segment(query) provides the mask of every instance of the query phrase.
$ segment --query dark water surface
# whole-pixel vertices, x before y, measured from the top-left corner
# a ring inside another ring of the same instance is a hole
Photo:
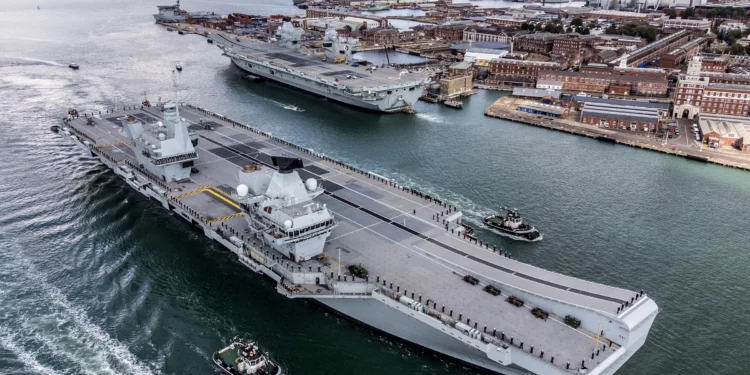
[[[260,341],[291,374],[468,374],[473,372],[335,317],[312,304],[279,296],[267,280],[246,270],[229,254],[150,201],[136,193],[71,143],[47,130],[71,107],[92,111],[141,101],[146,90],[150,99],[171,97],[171,70],[178,61],[184,68],[175,91],[179,99],[203,106],[360,167],[434,193],[462,208],[474,221],[502,205],[517,207],[546,234],[537,244],[516,243],[484,231],[480,236],[534,265],[583,278],[634,289],[645,289],[662,308],[645,346],[621,369],[620,374],[749,374],[748,334],[750,177],[747,173],[484,117],[481,112],[500,95],[484,91],[467,100],[463,111],[419,102],[416,115],[366,113],[271,84],[247,84],[217,49],[198,36],[181,36],[154,25],[151,16],[160,1],[4,1],[0,9],[0,302],[0,374],[213,374],[209,354],[237,335]],[[183,1],[184,8],[269,14],[294,10],[287,4],[254,0],[236,0],[219,3]],[[79,72],[66,67],[71,61],[81,65]],[[286,110],[292,104],[306,112]]]

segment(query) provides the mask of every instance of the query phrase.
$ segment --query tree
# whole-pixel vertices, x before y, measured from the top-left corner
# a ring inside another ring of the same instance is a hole
[[[521,25],[521,29],[524,30],[528,30],[530,25],[528,22],[526,23],[524,23]]]
[[[745,47],[745,51],[747,55],[750,55],[750,44],[746,46]]]
[[[367,29],[367,23],[363,23],[359,28],[360,31],[363,31]]]
[[[344,25],[346,26],[342,27],[350,33],[352,31],[352,27],[349,25]]]
[[[570,27],[569,26],[566,30],[566,33],[572,33],[573,31],[574,30]]]
[[[536,23],[535,27],[534,28],[535,31],[539,32],[543,30],[543,27],[541,23]]]
[[[583,20],[580,18],[575,18],[570,22],[571,26],[575,26],[579,27],[583,26]]]
[[[729,54],[734,55],[744,55],[745,53],[745,47],[736,42],[730,46],[729,50]]]
[[[589,35],[590,33],[590,29],[588,28],[583,28],[581,32],[582,35]]]
[[[669,19],[675,19],[677,18],[677,14],[675,9],[671,8],[669,8],[665,13],[667,16],[668,14]]]
[[[681,13],[682,19],[688,19],[695,16],[695,12],[694,8],[690,7],[688,8],[687,8]]]

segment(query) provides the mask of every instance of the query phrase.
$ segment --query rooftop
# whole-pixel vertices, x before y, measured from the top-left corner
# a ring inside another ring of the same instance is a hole
[[[591,102],[586,102],[582,111],[582,116],[592,116],[602,118],[622,120],[647,122],[648,123],[657,123],[661,117],[657,109],[653,108],[628,105],[613,103]]]
[[[561,91],[556,90],[538,89],[525,88],[521,88],[515,87],[512,94],[514,96],[515,96],[542,98],[549,96],[555,99],[559,99],[561,95]]]
[[[639,100],[615,99],[604,98],[585,96],[587,97],[570,95],[564,98],[565,101],[572,100],[581,103],[596,103],[630,107],[649,108],[667,110],[671,107],[669,103],[645,101]]]
[[[712,133],[719,134],[720,137],[729,138],[741,138],[750,134],[750,123],[746,119],[726,116],[700,115],[699,118],[699,125],[702,134],[706,135]]]

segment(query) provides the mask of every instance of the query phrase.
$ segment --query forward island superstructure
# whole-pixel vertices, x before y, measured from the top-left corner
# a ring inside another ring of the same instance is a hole
[[[460,222],[463,215],[456,207],[437,198],[344,163],[198,107],[168,103],[159,107],[130,108],[124,112],[96,115],[83,112],[61,124],[60,131],[83,145],[88,153],[102,162],[134,189],[190,223],[235,254],[241,264],[276,281],[276,291],[291,299],[311,299],[357,322],[477,368],[504,374],[614,374],[644,343],[659,308],[647,294],[570,277],[519,262],[493,245],[466,235]],[[160,168],[150,145],[159,139],[159,121],[176,126],[175,134],[197,133],[201,146],[195,147],[179,135],[170,156],[197,153],[175,173]],[[136,121],[142,122],[141,127],[156,129],[156,138],[138,136]]]
[[[364,109],[381,112],[394,112],[409,108],[419,99],[425,86],[429,80],[424,73],[387,67],[383,68],[359,62],[353,57],[360,44],[356,38],[340,37],[334,29],[327,29],[322,44],[324,56],[318,56],[312,53],[304,53],[300,50],[302,30],[294,27],[287,19],[276,33],[276,43],[266,43],[245,38],[233,37],[220,33],[213,36],[217,46],[223,50],[223,54],[231,59],[232,63],[244,72],[343,103]]]

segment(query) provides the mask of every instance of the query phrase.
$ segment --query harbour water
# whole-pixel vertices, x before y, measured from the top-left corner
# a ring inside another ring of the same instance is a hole
[[[501,206],[515,207],[545,234],[543,242],[517,243],[483,230],[478,235],[526,262],[562,273],[633,289],[645,289],[662,309],[643,348],[621,370],[618,374],[741,374],[750,372],[743,332],[749,331],[748,225],[749,173],[485,117],[482,113],[501,93],[487,90],[465,100],[464,110],[419,102],[416,115],[367,113],[268,83],[249,84],[218,50],[199,36],[179,36],[153,24],[151,16],[160,0],[118,2],[46,0],[30,6],[26,0],[9,0],[0,13],[0,160],[0,374],[158,374],[213,373],[209,354],[237,335],[259,341],[290,374],[356,373],[363,374],[471,374],[470,370],[335,317],[315,305],[279,296],[267,280],[246,270],[228,253],[132,190],[71,143],[47,130],[71,107],[89,111],[140,103],[146,90],[149,100],[172,97],[205,107],[365,169],[435,194],[459,206],[474,222]],[[293,9],[255,0],[236,0],[236,4],[183,1],[184,8],[271,14]],[[172,69],[178,61],[184,68],[172,90]],[[82,69],[73,72],[66,65],[76,61]]]

